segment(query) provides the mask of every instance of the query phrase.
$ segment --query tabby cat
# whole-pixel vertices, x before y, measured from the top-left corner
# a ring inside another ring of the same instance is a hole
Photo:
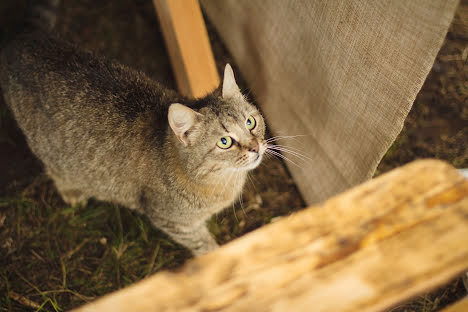
[[[240,92],[229,64],[225,67],[222,87],[201,99],[188,99],[154,81],[143,73],[85,51],[46,32],[38,30],[17,36],[0,48],[0,83],[4,98],[23,132],[32,151],[43,163],[47,174],[51,177],[64,200],[70,204],[84,203],[90,198],[117,203],[147,215],[154,225],[198,256],[219,247],[204,224],[208,218],[234,202],[243,188],[247,173],[259,165],[266,149],[264,120],[259,112]]]

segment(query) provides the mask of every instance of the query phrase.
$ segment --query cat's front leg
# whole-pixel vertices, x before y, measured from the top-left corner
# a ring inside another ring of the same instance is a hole
[[[219,246],[208,230],[205,224],[203,224],[192,232],[193,234],[192,239],[196,237],[195,244],[189,247],[192,252],[195,256],[202,255],[210,252],[219,248]]]
[[[156,226],[162,230],[166,233],[173,239],[180,244],[191,250],[195,256],[202,255],[219,248],[219,246],[214,239],[211,234],[208,230],[204,222],[195,225],[181,224],[182,223],[167,221],[163,222],[155,222]]]

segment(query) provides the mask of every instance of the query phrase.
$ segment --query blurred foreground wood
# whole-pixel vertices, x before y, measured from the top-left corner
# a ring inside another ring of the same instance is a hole
[[[466,298],[462,299],[454,304],[443,310],[441,311],[444,312],[467,312],[468,310],[468,297],[464,297]]]
[[[455,169],[440,161],[424,160],[402,167],[333,198],[320,205],[314,206],[248,234],[205,256],[192,260],[177,272],[162,272],[123,290],[114,293],[78,309],[77,311],[307,311],[381,311],[411,297],[448,281],[468,268],[468,182]]]
[[[198,0],[153,0],[169,54],[179,91],[184,95],[197,98],[203,96],[217,88],[220,82],[203,17],[201,11]]]

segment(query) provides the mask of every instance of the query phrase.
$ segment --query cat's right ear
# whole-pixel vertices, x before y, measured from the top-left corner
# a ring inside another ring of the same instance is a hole
[[[232,68],[230,64],[226,64],[224,72],[223,84],[222,89],[222,97],[226,99],[227,98],[232,98],[238,96],[242,96],[241,92],[235,80],[234,74]]]
[[[168,118],[169,124],[176,136],[186,147],[189,143],[187,135],[187,131],[194,127],[198,122],[200,116],[202,116],[201,114],[184,105],[177,103],[175,103],[170,105],[168,113]]]

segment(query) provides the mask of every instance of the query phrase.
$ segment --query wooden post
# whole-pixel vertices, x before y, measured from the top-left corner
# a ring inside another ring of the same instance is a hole
[[[153,0],[161,26],[179,90],[183,95],[197,98],[203,96],[217,88],[220,82],[209,40],[198,0]]]
[[[101,311],[336,311],[381,311],[448,281],[468,268],[468,181],[450,166],[440,161],[426,160],[410,164],[368,182],[316,206],[311,207],[246,235],[209,254],[190,261],[179,272],[161,272],[132,286],[107,296],[77,310],[82,312]]]

